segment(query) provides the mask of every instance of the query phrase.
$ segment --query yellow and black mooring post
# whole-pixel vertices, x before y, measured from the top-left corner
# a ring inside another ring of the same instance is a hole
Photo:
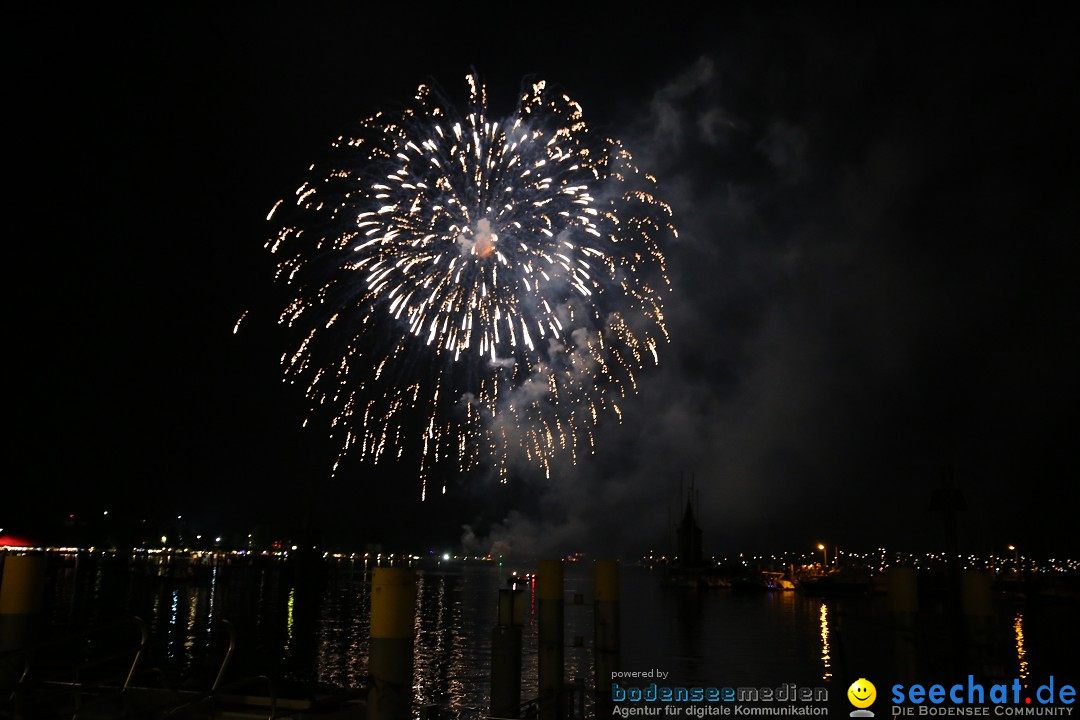
[[[372,575],[369,649],[369,667],[371,682],[368,697],[368,720],[409,720],[412,715],[416,587],[415,572],[410,568],[376,567]]]
[[[540,707],[540,720],[563,720],[564,630],[563,564],[561,560],[546,560],[539,562],[537,586],[539,633],[538,684]]]
[[[498,622],[492,633],[491,700],[491,716],[495,718],[518,718],[521,702],[522,636],[524,614],[523,591],[516,587],[499,589]]]
[[[619,565],[618,561],[598,560],[594,564],[594,653],[596,713],[598,717],[610,716],[612,712],[612,698],[611,689],[613,672],[619,669],[621,658],[620,609],[620,584]]]
[[[31,642],[41,610],[45,575],[45,556],[38,554],[17,555],[9,554],[3,558],[3,569],[0,581],[0,652],[24,648]]]

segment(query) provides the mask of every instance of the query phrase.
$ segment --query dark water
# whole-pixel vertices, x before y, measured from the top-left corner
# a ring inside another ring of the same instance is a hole
[[[886,596],[869,594],[840,597],[816,597],[798,592],[693,590],[665,587],[656,571],[625,565],[622,570],[622,668],[631,671],[663,670],[670,685],[726,687],[796,685],[827,688],[831,698],[842,699],[849,683],[860,677],[873,678],[880,692],[895,682],[941,683],[963,679],[968,672],[989,680],[1018,678],[1040,682],[1049,675],[1078,684],[1076,649],[1080,633],[1080,613],[1075,600],[1054,600],[997,593],[991,618],[974,620],[950,615],[943,601],[928,598],[913,619],[903,623],[891,614]],[[152,646],[147,662],[182,683],[213,672],[226,634],[221,621],[229,620],[239,641],[231,676],[264,674],[282,681],[360,688],[367,673],[370,565],[363,559],[330,560],[307,569],[266,557],[223,558],[167,568],[124,557],[82,554],[50,556],[46,603],[51,633],[58,634],[132,615],[141,616],[150,626]],[[506,587],[512,568],[477,562],[428,566],[418,571],[415,657],[417,704],[436,704],[460,718],[480,717],[490,704],[491,632],[497,616],[498,589]],[[592,601],[591,562],[566,565],[566,677],[591,683]],[[535,602],[529,584],[523,655],[523,699],[535,698],[537,657]]]

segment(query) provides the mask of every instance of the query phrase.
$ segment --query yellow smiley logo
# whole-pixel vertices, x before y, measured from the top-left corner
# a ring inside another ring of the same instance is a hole
[[[872,683],[864,678],[861,678],[852,683],[847,692],[849,700],[854,707],[862,709],[866,708],[873,704],[876,698],[876,688]]]

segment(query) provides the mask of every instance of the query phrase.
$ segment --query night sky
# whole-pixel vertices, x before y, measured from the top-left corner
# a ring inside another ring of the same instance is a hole
[[[38,11],[8,21],[7,207],[9,445],[16,453],[0,506],[0,525],[34,536],[60,517],[183,517],[209,532],[314,523],[331,543],[488,550],[495,541],[523,554],[583,549],[631,556],[650,547],[668,551],[683,478],[695,477],[707,551],[814,549],[820,540],[852,548],[941,548],[940,517],[929,510],[931,493],[947,468],[968,501],[960,523],[960,545],[981,553],[1013,543],[1030,553],[1077,552],[1077,273],[1080,64],[1076,22],[1041,8],[982,4],[894,9],[753,4],[716,7],[708,14],[551,6],[501,6],[478,15],[388,9],[164,5],[125,11]],[[525,468],[499,487],[489,472],[451,478],[449,494],[421,504],[415,464],[349,465],[330,479],[335,447],[318,427],[300,428],[306,405],[298,388],[282,384],[278,358],[288,345],[276,328],[267,214],[348,125],[411,96],[418,84],[433,79],[458,98],[470,67],[482,74],[494,109],[510,110],[524,77],[544,77],[580,102],[592,129],[623,139],[673,206],[681,240],[665,248],[673,287],[665,307],[672,340],[618,424],[611,417],[598,436],[598,454],[547,479]]]

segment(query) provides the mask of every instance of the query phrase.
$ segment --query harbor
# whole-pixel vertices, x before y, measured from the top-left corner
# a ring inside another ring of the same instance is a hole
[[[792,589],[766,583],[676,584],[656,557],[609,564],[582,556],[516,565],[487,557],[182,551],[148,553],[65,548],[20,554],[8,550],[4,563],[33,556],[43,567],[40,608],[28,649],[4,653],[6,707],[11,717],[51,716],[15,711],[41,702],[64,717],[91,717],[94,707],[126,708],[114,716],[225,717],[369,717],[368,697],[379,673],[377,657],[391,641],[411,678],[396,717],[600,717],[614,672],[660,671],[682,685],[759,685],[764,678],[826,688],[838,698],[853,676],[942,677],[963,666],[989,678],[1075,672],[1076,598],[1062,592],[1076,578],[1077,567],[1033,571],[1030,577],[1061,575],[1062,582],[1020,582],[1010,574],[971,569],[965,577],[984,578],[981,596],[967,580],[963,603],[955,611],[933,565],[917,570],[914,563],[869,574],[874,581],[858,588],[809,590],[808,575]],[[385,569],[404,572],[410,580],[386,621],[376,619],[377,574]],[[742,577],[775,578],[784,557],[744,556]],[[509,649],[498,639],[517,628],[520,640]],[[607,567],[607,608],[597,569]],[[543,590],[545,572],[559,575]]]

